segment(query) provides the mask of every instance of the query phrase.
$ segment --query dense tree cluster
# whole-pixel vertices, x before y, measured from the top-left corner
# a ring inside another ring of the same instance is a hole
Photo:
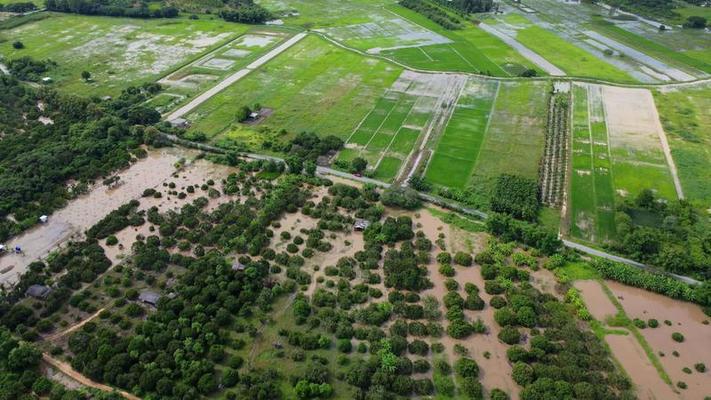
[[[516,220],[507,215],[494,213],[489,215],[486,222],[487,229],[490,233],[500,238],[504,241],[515,241],[538,249],[547,254],[554,254],[562,245],[556,234],[539,225],[522,221]]]
[[[0,150],[0,242],[37,223],[40,215],[47,214],[65,205],[66,201],[82,193],[90,181],[108,175],[114,170],[126,167],[134,160],[145,155],[145,151],[139,147],[155,130],[144,126],[156,123],[161,117],[155,111],[143,105],[146,99],[160,89],[156,84],[148,84],[141,88],[129,88],[112,101],[103,101],[64,95],[46,89],[38,91],[21,86],[14,79],[2,76],[0,80],[0,94],[2,102],[0,109],[0,121],[5,129]],[[52,119],[53,124],[43,124],[37,120],[43,116]],[[70,179],[78,182],[70,187],[65,184]],[[12,214],[15,222],[5,217]]]
[[[427,0],[400,0],[398,4],[414,11],[426,17],[446,29],[452,30],[461,29],[461,23],[457,17],[450,14],[434,4],[427,2]],[[468,0],[463,0],[462,3],[466,2]]]
[[[474,13],[489,12],[493,10],[494,6],[494,1],[492,0],[436,0],[437,3],[442,5],[453,9],[463,13]]]
[[[273,15],[266,9],[252,0],[232,0],[227,3],[229,5],[228,8],[221,10],[219,14],[221,17],[227,21],[251,24],[261,24],[273,18]]]
[[[539,188],[537,182],[534,180],[515,175],[505,174],[498,177],[490,201],[491,210],[500,213],[508,214],[518,219],[530,221],[537,221],[538,213],[540,207],[539,194]]]
[[[522,400],[535,400],[553,398],[600,399],[635,399],[629,380],[617,370],[604,346],[592,332],[581,330],[572,311],[552,295],[541,293],[528,283],[527,274],[512,281],[510,274],[518,269],[507,264],[511,253],[511,247],[493,244],[477,259],[482,263],[482,275],[488,282],[499,282],[500,288],[490,288],[486,292],[503,294],[507,304],[495,311],[494,318],[502,328],[498,336],[501,341],[511,346],[506,353],[513,366],[513,379],[522,387],[521,396]],[[529,328],[531,333],[530,350],[518,344],[523,338],[521,328]]]
[[[10,2],[12,3],[0,4],[0,12],[17,13],[24,13],[36,10],[37,8],[36,4],[29,2]]]
[[[696,275],[702,279],[711,279],[711,232],[709,222],[689,202],[682,200],[669,203],[656,198],[651,190],[644,190],[633,200],[629,200],[619,206],[616,218],[617,240],[610,245],[614,250],[642,262],[658,266],[675,273]]]
[[[52,11],[90,15],[101,15],[117,17],[146,18],[173,18],[178,16],[179,10],[172,6],[164,6],[150,10],[147,2],[142,1],[134,2],[123,0],[47,0],[46,5],[47,9]]]
[[[61,385],[45,377],[40,368],[41,352],[32,345],[19,341],[12,337],[7,330],[0,328],[0,397],[4,399],[28,399],[45,398],[51,400],[62,400],[66,399],[77,400],[86,400],[90,399],[101,400],[119,400],[124,398],[116,393],[107,393],[96,390],[67,390]]]
[[[10,60],[7,65],[8,68],[12,75],[19,79],[24,81],[37,82],[43,77],[43,75],[51,69],[57,66],[56,62],[49,60],[35,60],[28,56],[24,56],[19,58]]]

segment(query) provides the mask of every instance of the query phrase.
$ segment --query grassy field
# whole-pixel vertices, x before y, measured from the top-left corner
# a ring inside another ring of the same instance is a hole
[[[291,16],[283,18],[285,24],[311,28],[324,28],[364,23],[370,22],[372,13],[382,13],[382,7],[391,2],[384,0],[355,0],[347,1],[319,0],[257,0],[257,2],[279,16],[291,12]],[[294,11],[298,15],[293,15]]]
[[[466,187],[480,153],[481,146],[486,136],[492,109],[498,92],[499,84],[491,81],[479,81],[471,80],[460,97],[452,116],[437,145],[426,172],[427,179],[438,185],[462,189]]]
[[[635,82],[635,80],[625,72],[578,47],[571,44],[554,33],[537,26],[527,26],[522,29],[518,30],[516,38],[520,43],[537,53],[570,75],[582,77],[588,77],[620,82]]]
[[[288,135],[308,130],[323,135],[331,134],[339,136],[345,140],[382,94],[400,74],[401,70],[385,62],[370,59],[339,48],[315,36],[309,36],[264,66],[255,71],[209,100],[188,116],[193,123],[191,130],[203,132],[215,142],[225,142],[235,141],[257,146],[271,135],[280,135],[283,129]],[[237,123],[235,117],[238,107],[256,104],[272,109],[272,114],[259,125],[249,126]]]
[[[594,18],[591,25],[592,29],[610,38],[627,45],[676,67],[688,70],[691,67],[703,71],[707,73],[711,73],[711,53],[701,51],[697,52],[681,51],[674,50],[660,43],[619,27],[600,18]]]
[[[464,28],[456,31],[446,30],[420,14],[400,6],[393,5],[386,7],[391,11],[415,23],[441,35],[449,39],[451,43],[393,50],[382,52],[382,54],[406,65],[425,70],[441,70],[467,72],[476,72],[496,76],[515,76],[529,68],[538,70],[539,75],[543,73],[516,51],[497,38],[480,29],[473,24],[465,23]]]
[[[679,171],[679,175],[686,197],[693,201],[700,202],[705,209],[711,205],[711,142],[711,86],[706,86],[669,91],[658,91],[654,93],[656,103],[664,129],[669,140],[674,160]]]
[[[59,66],[45,74],[52,77],[56,86],[70,92],[94,95],[115,95],[128,86],[156,80],[164,74],[233,37],[247,30],[246,26],[218,20],[158,19],[149,20],[56,14],[49,18],[20,26],[4,33],[10,40],[0,43],[0,53],[7,59],[29,56],[38,59],[53,59]],[[82,70],[92,73],[92,81],[87,83],[80,78]],[[26,44],[23,50],[13,49],[11,44],[16,39]]]
[[[615,209],[611,162],[608,149],[607,128],[605,124],[604,111],[600,97],[592,98],[585,86],[574,86],[573,99],[573,117],[572,126],[573,148],[570,200],[571,216],[571,234],[575,237],[591,241],[603,242],[614,239],[616,230],[614,221]]]

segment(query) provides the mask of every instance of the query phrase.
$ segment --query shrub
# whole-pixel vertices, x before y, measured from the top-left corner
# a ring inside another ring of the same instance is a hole
[[[674,341],[679,342],[679,343],[684,342],[685,338],[682,334],[678,332],[674,332],[671,336]]]
[[[479,373],[479,369],[478,365],[474,359],[468,358],[461,358],[456,361],[454,369],[459,376],[463,378],[469,377],[474,378],[478,377]]]
[[[651,328],[656,328],[659,326],[659,322],[655,319],[650,319],[647,321],[647,325]]]
[[[493,308],[498,309],[499,309],[506,306],[507,304],[506,300],[501,296],[493,296],[490,300],[490,304]]]
[[[507,344],[511,345],[518,344],[521,339],[521,335],[519,331],[514,327],[510,326],[506,326],[499,332],[498,337],[501,341]]]
[[[467,253],[461,252],[457,252],[454,257],[453,259],[456,264],[463,266],[471,266],[473,261],[473,259],[471,255]]]
[[[706,367],[704,363],[696,363],[694,366],[695,370],[700,373],[704,373],[706,371]]]
[[[450,253],[446,252],[441,252],[437,255],[436,259],[438,263],[443,264],[450,264],[452,260],[452,257]]]
[[[491,391],[490,396],[490,400],[509,400],[509,397],[507,393],[502,390],[498,388],[495,388]]]
[[[444,276],[447,277],[451,277],[455,276],[456,272],[454,268],[450,265],[448,264],[444,264],[439,267],[439,273]]]
[[[112,235],[111,235],[107,237],[106,241],[106,245],[111,246],[118,244],[118,239],[116,236]]]

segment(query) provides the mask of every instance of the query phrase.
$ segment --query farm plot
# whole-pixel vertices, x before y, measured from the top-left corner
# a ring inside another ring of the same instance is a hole
[[[644,189],[652,189],[661,197],[670,200],[676,198],[675,188],[660,136],[663,135],[649,91],[592,85],[575,85],[573,96],[573,132],[571,190],[570,194],[571,236],[601,243],[614,239],[615,235],[614,217],[616,198],[634,197]]]
[[[635,196],[644,189],[653,189],[660,197],[671,200],[683,196],[680,184],[675,187],[676,173],[674,163],[670,156],[666,137],[661,126],[651,92],[645,89],[632,89],[604,86],[601,91],[609,133],[609,142],[613,165],[614,184],[618,193]]]
[[[26,48],[19,50],[11,48],[12,39],[0,44],[0,52],[7,60],[29,55],[36,59],[51,59],[59,65],[46,74],[54,80],[54,85],[69,92],[98,95],[115,95],[128,86],[156,80],[162,75],[192,58],[213,48],[247,29],[244,25],[228,23],[220,20],[158,19],[147,20],[62,14],[52,14],[49,18],[23,25],[9,31],[6,36],[15,39],[21,39]],[[81,71],[91,72],[91,79],[87,82],[81,78]]]
[[[559,67],[570,75],[576,76],[597,78],[623,82],[632,82],[636,81],[629,74],[583,50],[549,31],[537,26],[529,26],[518,31],[516,37],[518,41]]]
[[[363,119],[348,139],[346,146],[352,152],[344,152],[339,158],[346,161],[357,155],[366,159],[377,178],[386,181],[394,179],[404,163],[412,153],[421,136],[428,137],[432,134],[436,135],[448,117],[451,107],[447,106],[455,103],[460,90],[467,78],[458,75],[426,74],[404,71],[393,85],[389,88],[371,111]]]
[[[446,71],[455,71],[481,73],[496,76],[516,76],[528,69],[536,69],[540,75],[544,72],[536,67],[512,48],[498,38],[486,32],[473,24],[466,23],[462,30],[448,31],[420,14],[408,9],[395,5],[390,5],[387,9],[416,24],[447,38],[450,43],[436,44],[424,46],[394,49],[381,51],[380,54],[401,63],[418,69]]]
[[[482,143],[486,135],[493,107],[499,88],[499,83],[492,81],[486,81],[470,80],[465,87],[460,96],[450,120],[437,145],[426,172],[427,179],[435,184],[448,187],[463,189],[468,183],[480,153]]]
[[[375,14],[372,21],[365,23],[329,28],[322,31],[336,40],[356,48],[365,50],[369,53],[377,54],[381,51],[430,45],[452,43],[450,39],[401,18],[394,14],[387,16]]]
[[[316,36],[308,36],[268,63],[248,75],[201,105],[186,117],[192,122],[191,131],[204,133],[216,143],[223,144],[238,142],[259,148],[264,141],[283,137],[282,129],[288,134],[308,131],[324,135],[334,134],[346,140],[354,128],[382,94],[397,78],[402,70],[385,62],[367,58],[339,48]],[[248,126],[237,122],[236,115],[240,107],[257,104],[273,110],[272,114],[257,126]]]
[[[615,238],[615,216],[614,190],[607,128],[600,87],[575,85],[573,91],[572,146],[572,164],[570,201],[571,225],[571,234],[576,237],[591,241],[605,242]]]
[[[703,86],[674,89],[667,89],[656,91],[654,96],[664,130],[668,137],[672,155],[678,169],[679,176],[685,195],[689,200],[701,202],[703,208],[711,208],[711,141],[711,85],[707,84]]]
[[[513,174],[523,176],[534,180],[538,178],[540,161],[543,156],[545,145],[546,113],[550,88],[547,82],[507,82],[501,84],[489,125],[470,182],[471,189],[488,199],[494,181],[500,174]]]
[[[174,72],[159,81],[167,90],[165,94],[181,100],[170,103],[170,107],[162,107],[159,111],[164,113],[181,103],[183,99],[187,99],[205,90],[230,74],[246,66],[288,38],[291,35],[274,28],[269,30],[265,29],[254,30],[238,37],[226,44]]]

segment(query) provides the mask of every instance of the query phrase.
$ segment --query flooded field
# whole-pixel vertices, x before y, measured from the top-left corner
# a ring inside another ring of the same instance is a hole
[[[194,194],[188,193],[184,199],[180,199],[176,196],[170,195],[171,191],[184,192],[185,187],[193,185],[201,186],[211,179],[218,182],[227,177],[234,169],[230,167],[217,164],[201,159],[184,166],[176,175],[169,175],[155,187],[156,191],[161,192],[161,198],[141,198],[138,210],[147,210],[155,206],[162,213],[172,210],[178,210],[186,204],[192,203],[196,198],[207,197],[207,193],[197,188]],[[112,246],[105,245],[105,241],[100,242],[107,256],[115,265],[130,253],[132,246],[138,235],[147,236],[154,234],[149,230],[152,224],[146,223],[137,227],[129,226],[115,234],[119,244]],[[234,200],[239,196],[228,196],[223,194],[216,198],[209,198],[205,211],[212,211],[221,204]],[[163,186],[163,182],[175,184],[175,189],[171,189],[167,186]]]
[[[708,323],[709,319],[697,305],[674,300],[664,296],[610,281],[606,283],[620,302],[630,318],[638,318],[645,321],[652,319],[658,320],[659,326],[655,328],[648,327],[640,331],[652,348],[658,355],[663,366],[675,385],[679,382],[685,382],[689,387],[684,390],[680,389],[679,399],[703,399],[711,394],[711,372],[697,372],[694,365],[701,363],[711,367],[711,327]],[[680,332],[684,337],[684,341],[680,343],[671,338],[673,332]],[[683,368],[689,368],[691,373],[684,372]]]
[[[599,282],[595,280],[579,280],[574,283],[574,287],[579,290],[584,300],[588,310],[595,319],[604,322],[609,317],[611,317],[617,314],[617,309],[607,296]]]
[[[0,258],[0,285],[13,285],[25,271],[30,263],[46,256],[57,247],[73,239],[79,239],[87,229],[95,224],[111,211],[133,199],[138,199],[146,188],[156,188],[176,171],[175,164],[182,158],[194,157],[198,152],[187,150],[170,148],[149,152],[148,157],[140,160],[127,169],[118,173],[121,183],[114,187],[107,187],[100,184],[95,185],[88,193],[72,201],[64,208],[49,216],[48,222],[32,229],[5,244],[10,249],[20,246],[23,254],[6,254]]]

